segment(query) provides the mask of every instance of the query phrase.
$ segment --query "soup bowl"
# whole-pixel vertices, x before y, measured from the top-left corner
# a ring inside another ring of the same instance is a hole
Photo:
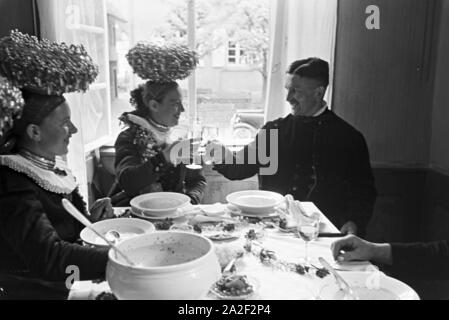
[[[119,255],[113,250],[109,250],[109,259],[106,270],[106,278],[112,291],[118,299],[135,300],[192,300],[204,298],[212,286],[221,277],[221,271],[213,244],[210,240],[200,235],[183,232],[165,231],[142,235],[122,242],[118,246],[131,260],[135,265],[131,266]]]
[[[144,194],[133,198],[130,202],[130,204],[133,212],[137,214],[144,215],[152,217],[169,217],[175,215],[177,212],[177,210],[189,204],[191,199],[187,196],[183,194],[179,193],[165,192],[157,192],[155,193]]]
[[[109,240],[113,240],[108,237],[108,233],[114,232],[119,234],[119,238],[114,241],[119,242],[144,234],[154,232],[156,229],[152,223],[144,220],[139,219],[121,218],[113,219],[100,221],[91,225],[95,230],[104,236]],[[91,230],[88,228],[84,228],[79,235],[81,239],[86,245],[96,247],[109,247],[109,245],[101,238]]]
[[[277,193],[268,191],[258,190],[248,190],[246,191],[242,191],[236,192],[231,194],[226,197],[227,202],[235,206],[245,213],[248,213],[256,215],[265,215],[273,212],[276,207],[282,204],[285,200],[283,196]]]

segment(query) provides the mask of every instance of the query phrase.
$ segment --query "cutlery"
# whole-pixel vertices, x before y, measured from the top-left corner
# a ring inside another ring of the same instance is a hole
[[[321,238],[332,238],[345,237],[346,235],[347,234],[339,233],[326,232],[323,232],[319,233],[318,237]]]
[[[236,261],[242,257],[243,257],[244,252],[241,252],[237,253],[236,257],[233,258],[224,269],[222,273],[224,273],[222,274],[230,273],[236,262]]]
[[[355,293],[351,286],[344,279],[324,258],[320,257],[319,261],[323,266],[325,268],[331,273],[332,273],[335,278],[337,281],[339,288],[345,293],[345,297],[349,297],[353,300],[359,300],[359,298]]]
[[[115,230],[110,230],[105,234],[105,238],[109,239],[109,240],[115,244],[120,240],[121,236],[119,232]]]
[[[67,199],[62,199],[62,204],[65,209],[76,219],[86,227],[88,228],[101,238],[126,260],[126,262],[132,266],[135,266],[135,262],[134,264],[131,259],[118,248],[117,248],[115,244],[109,240],[95,229],[90,221]]]

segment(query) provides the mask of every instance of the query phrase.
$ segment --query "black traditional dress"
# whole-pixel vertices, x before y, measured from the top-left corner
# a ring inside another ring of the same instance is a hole
[[[115,169],[117,178],[115,195],[112,199],[121,199],[113,202],[116,205],[128,205],[130,200],[137,195],[154,192],[174,192],[186,194],[191,198],[191,203],[196,204],[200,203],[207,185],[205,178],[200,170],[188,170],[184,164],[180,164],[176,166],[166,160],[161,152],[169,141],[169,132],[156,124],[138,116],[133,113],[126,113],[120,119],[129,127],[120,134],[116,141],[115,146],[116,153],[115,162]]]
[[[78,240],[82,226],[62,207],[61,200],[65,198],[70,200],[81,212],[86,213],[85,205],[78,191],[75,179],[68,169],[59,163],[58,170],[43,169],[21,155],[0,156],[0,285],[6,292],[6,298],[19,299],[31,298],[36,299],[50,298],[54,299],[67,297],[71,281],[68,276],[76,276],[72,270],[79,270],[79,280],[91,280],[104,278],[107,261],[107,249],[94,249],[82,246]]]

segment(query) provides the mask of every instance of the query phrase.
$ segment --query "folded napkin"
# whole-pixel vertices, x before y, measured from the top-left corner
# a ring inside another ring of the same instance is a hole
[[[91,281],[76,281],[71,288],[69,293],[68,300],[95,300],[98,295],[104,292],[111,293],[111,289],[106,281],[99,283],[95,283]]]
[[[286,211],[286,217],[290,216],[296,225],[300,222],[306,220],[317,219],[320,220],[320,214],[316,212],[307,212],[307,211],[304,207],[300,201],[296,200],[290,195],[286,195],[285,197],[287,206]]]
[[[193,204],[188,204],[185,206],[177,209],[177,214],[180,216],[191,215],[195,215],[201,213],[201,209],[199,206],[191,205]]]

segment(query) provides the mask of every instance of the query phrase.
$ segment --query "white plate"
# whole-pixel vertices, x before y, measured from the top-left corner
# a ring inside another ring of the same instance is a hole
[[[147,216],[163,218],[173,215],[177,214],[177,209],[184,207],[190,203],[190,198],[185,195],[180,193],[166,192],[157,192],[155,193],[143,194],[132,199],[130,202],[131,207],[134,212]]]
[[[419,297],[414,290],[404,283],[396,279],[387,276],[381,272],[374,273],[370,272],[351,271],[349,272],[340,272],[340,275],[352,286],[354,290],[359,296],[360,300],[419,300]],[[335,278],[331,275],[330,275],[323,279],[323,282],[320,287],[320,291],[319,295],[322,300],[339,300],[343,299],[343,294],[336,282]],[[368,289],[369,287],[374,285],[374,289]]]
[[[204,235],[211,240],[216,242],[220,242],[231,241],[239,239],[239,237],[237,234],[221,232],[215,232],[217,233],[212,233],[208,235]]]
[[[279,216],[279,214],[275,212],[265,214],[257,214],[245,212],[241,212],[239,213],[232,213],[235,215],[239,215],[244,217],[255,218],[263,219],[266,218],[275,218]]]
[[[103,235],[107,233],[112,230],[119,232],[122,236],[124,240],[131,238],[131,237],[153,232],[156,230],[155,226],[150,222],[137,219],[123,218],[118,218],[114,219],[105,220],[92,224],[96,231]],[[84,228],[80,233],[80,237],[83,241],[85,243],[92,246],[101,247],[107,247],[108,245],[105,241],[88,228]]]
[[[165,215],[156,216],[152,216],[141,213],[134,212],[133,208],[130,211],[132,216],[149,221],[159,221],[169,219],[177,219],[182,218],[191,213],[187,211],[178,210],[174,213]]]
[[[242,191],[236,192],[231,194],[226,197],[227,202],[237,207],[242,211],[248,214],[257,215],[267,215],[273,212],[274,208],[282,204],[285,200],[283,196],[277,193],[268,191],[258,190],[249,190],[247,191]]]

